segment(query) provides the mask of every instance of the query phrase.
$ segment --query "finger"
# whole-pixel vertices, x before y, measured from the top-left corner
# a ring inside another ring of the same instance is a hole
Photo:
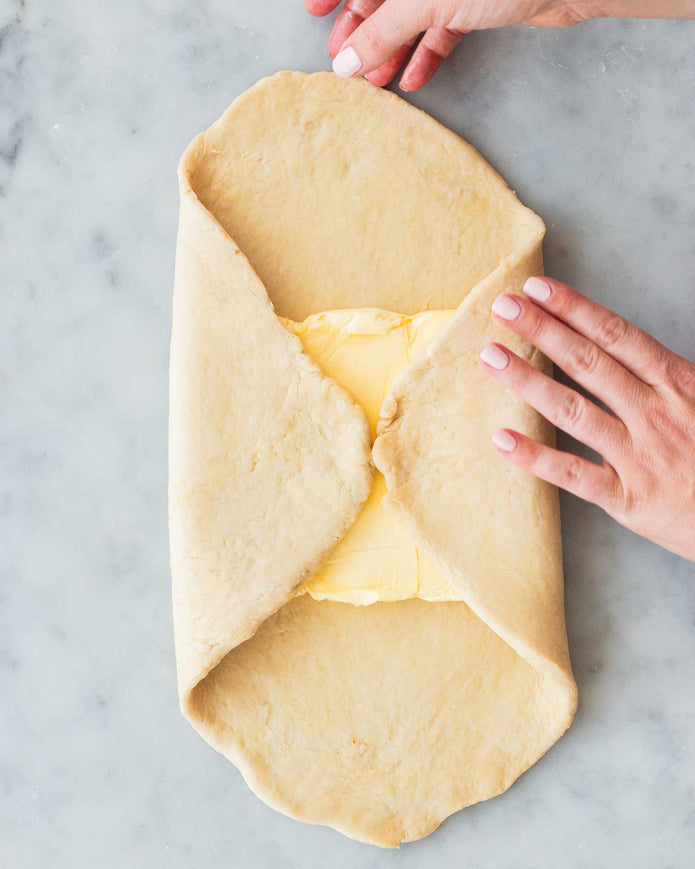
[[[333,63],[333,71],[341,77],[345,78],[357,75],[364,75],[376,69],[391,58],[395,52],[427,27],[427,5],[416,0],[385,0],[354,32],[345,42]]]
[[[614,469],[609,465],[598,465],[576,456],[553,449],[512,430],[502,429],[494,433],[492,440],[499,453],[524,470],[585,500],[598,505],[611,514],[620,512],[619,507],[622,490],[622,485]]]
[[[537,370],[527,362],[507,349],[497,344],[487,344],[479,356],[484,369],[503,385],[518,394],[530,405],[556,426],[612,461],[623,453],[627,432],[622,422],[573,390],[554,381]]]
[[[339,52],[343,44],[368,16],[372,14],[385,0],[348,0],[338,15],[329,36],[328,46],[330,56],[335,57]]]
[[[573,379],[594,394],[623,419],[634,416],[635,408],[642,406],[647,392],[645,385],[591,341],[573,330],[532,301],[515,295],[500,295],[492,305],[492,312],[515,332],[528,340],[545,354]]]
[[[406,60],[415,40],[413,39],[403,46],[385,63],[365,76],[371,83],[379,87],[383,87],[391,82]]]
[[[311,14],[319,17],[323,17],[333,11],[339,4],[342,0],[304,0],[304,3],[306,11]]]
[[[593,342],[636,376],[652,387],[662,381],[668,367],[670,351],[648,334],[612,311],[590,300],[566,285],[548,278],[533,277],[528,279],[524,287],[525,294],[543,308]]]
[[[402,90],[413,91],[423,86],[432,78],[445,58],[450,54],[465,34],[464,32],[443,27],[436,27],[427,30],[414,53],[400,81],[399,86]]]

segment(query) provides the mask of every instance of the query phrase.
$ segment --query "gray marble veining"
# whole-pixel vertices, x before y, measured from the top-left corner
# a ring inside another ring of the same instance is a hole
[[[426,840],[391,853],[353,843],[331,830],[305,826],[272,812],[249,792],[236,770],[197,736],[178,714],[172,646],[166,518],[167,355],[177,208],[176,161],[187,142],[256,79],[282,68],[327,69],[326,40],[330,22],[309,19],[300,0],[178,0],[62,1],[0,0],[0,254],[3,300],[0,322],[0,572],[0,865],[10,867],[366,867],[566,867],[685,867],[695,864],[695,571],[692,565],[632,535],[586,504],[563,497],[568,623],[581,706],[572,731],[504,796],[461,813]],[[682,354],[695,356],[695,53],[695,24],[602,21],[560,32],[519,28],[468,36],[432,84],[411,99],[473,143],[547,222],[546,269],[624,313]]]

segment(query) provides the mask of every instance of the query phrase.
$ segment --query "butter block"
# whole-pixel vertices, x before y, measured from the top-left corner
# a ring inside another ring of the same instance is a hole
[[[414,315],[401,315],[379,309],[366,308],[328,311],[313,315],[300,323],[282,319],[283,324],[300,338],[306,352],[326,374],[349,391],[366,413],[373,441],[381,407],[394,379],[415,354],[423,349],[454,313],[449,310],[429,311]],[[451,601],[462,599],[433,563],[405,537],[398,524],[382,507],[381,500],[386,493],[385,480],[377,470],[370,495],[356,521],[337,545],[319,572],[308,581],[302,590],[316,599],[346,602],[357,605],[417,598],[429,601]]]

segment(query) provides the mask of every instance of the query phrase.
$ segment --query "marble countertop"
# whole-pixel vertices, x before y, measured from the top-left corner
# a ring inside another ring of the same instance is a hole
[[[167,362],[177,209],[176,161],[187,142],[258,78],[282,68],[327,69],[326,38],[331,22],[309,19],[300,0],[196,0],[123,0],[107,3],[0,0],[0,173],[3,306],[0,321],[1,548],[0,613],[0,863],[4,867],[303,867],[455,867],[465,863],[483,869],[555,867],[683,867],[695,864],[695,567],[624,530],[596,509],[567,496],[562,502],[569,636],[580,696],[580,710],[571,731],[504,796],[458,814],[424,841],[390,852],[355,843],[328,829],[305,826],[273,812],[249,792],[236,770],[198,737],[178,713],[172,641],[166,514]],[[695,170],[695,24],[602,21],[559,32],[523,28],[469,35],[433,83],[411,99],[474,144],[547,223],[546,269],[635,320],[683,355],[694,356]]]

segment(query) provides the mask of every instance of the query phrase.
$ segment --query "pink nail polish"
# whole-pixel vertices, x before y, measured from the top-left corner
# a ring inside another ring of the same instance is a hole
[[[353,47],[347,47],[339,52],[333,61],[332,67],[335,74],[342,78],[349,78],[356,74],[362,66],[362,63]]]
[[[480,359],[492,368],[496,370],[503,370],[508,366],[510,359],[506,351],[494,344],[489,344],[484,347],[480,354]]]
[[[504,452],[510,453],[510,452],[514,451],[517,446],[516,438],[508,432],[503,430],[499,430],[493,434],[492,439],[494,445]]]
[[[529,277],[524,285],[524,293],[531,298],[540,302],[548,302],[552,293],[552,289],[549,283],[541,278],[537,277]]]
[[[492,304],[492,311],[504,320],[514,320],[521,314],[521,308],[518,302],[512,297],[505,295],[499,295]]]

